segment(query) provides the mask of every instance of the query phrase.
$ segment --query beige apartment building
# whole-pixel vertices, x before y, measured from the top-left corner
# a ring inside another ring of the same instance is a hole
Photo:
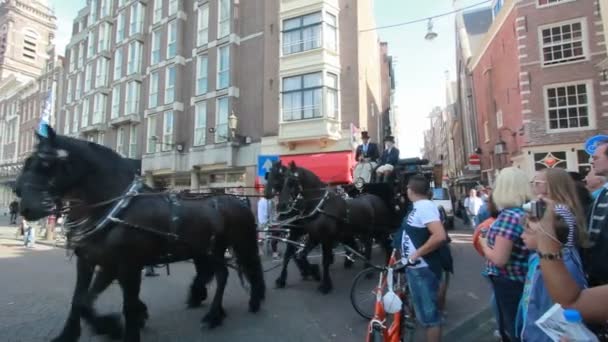
[[[353,136],[354,128],[369,130],[374,138],[391,132],[391,98],[394,89],[392,64],[386,45],[381,46],[374,31],[358,32],[374,27],[372,1],[320,0],[243,1],[225,0],[196,1],[156,0],[141,1],[111,0],[90,0],[74,20],[73,36],[66,50],[64,90],[57,126],[61,132],[109,146],[124,156],[142,160],[142,172],[153,186],[198,190],[202,188],[249,186],[256,184],[259,155],[293,156],[328,155],[331,161],[339,153],[344,170],[352,164]]]

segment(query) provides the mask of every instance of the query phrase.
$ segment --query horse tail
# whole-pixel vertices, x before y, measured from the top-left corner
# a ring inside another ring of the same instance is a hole
[[[258,248],[257,237],[257,226],[255,218],[251,212],[247,210],[248,212],[241,221],[239,234],[233,242],[233,248],[239,268],[245,276],[251,285],[250,301],[249,306],[251,312],[258,312],[261,302],[265,297],[265,287],[264,274]]]

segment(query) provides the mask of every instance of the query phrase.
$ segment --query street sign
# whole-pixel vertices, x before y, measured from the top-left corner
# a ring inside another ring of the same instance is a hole
[[[593,155],[595,152],[596,147],[597,149],[597,144],[601,141],[608,140],[608,136],[606,135],[597,135],[588,139],[585,143],[585,150],[589,155]]]
[[[257,164],[258,166],[258,170],[257,175],[263,179],[264,179],[265,176],[267,172],[269,172],[272,167],[273,163],[279,160],[279,156],[277,155],[259,155]]]
[[[481,164],[480,160],[480,156],[476,154],[471,154],[469,157],[469,164],[472,165],[479,165]]]

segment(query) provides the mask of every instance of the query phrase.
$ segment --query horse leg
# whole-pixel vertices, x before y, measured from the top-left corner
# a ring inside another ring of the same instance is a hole
[[[223,297],[228,277],[228,270],[223,261],[223,257],[224,251],[220,254],[216,253],[211,263],[213,267],[217,285],[214,297],[208,313],[204,317],[202,321],[207,323],[209,328],[213,328],[222,324],[222,322],[226,315],[225,311],[222,306]],[[217,256],[221,255],[221,259]]]
[[[300,252],[296,253],[295,260],[299,267],[301,271],[303,280],[307,280],[309,275],[315,280],[318,281],[321,279],[320,272],[318,265],[314,264],[310,264],[307,258],[309,253],[319,244],[311,239],[310,238],[306,243],[304,247]]]
[[[197,257],[193,259],[195,265],[196,271],[196,275],[192,282],[187,303],[188,308],[195,308],[200,306],[202,302],[206,299],[208,295],[206,286],[211,280],[213,276],[213,272],[209,268],[204,266],[204,258]]]
[[[323,277],[320,285],[318,289],[322,294],[327,294],[331,291],[333,287],[331,279],[329,273],[329,268],[333,260],[333,256],[332,243],[329,241],[323,241],[322,244],[323,258],[322,256],[323,266]]]
[[[91,326],[96,335],[107,335],[114,339],[119,339],[122,335],[123,330],[119,315],[112,314],[99,316],[96,312],[93,305],[98,296],[109,286],[116,277],[116,271],[103,267],[96,273],[89,291],[83,296],[81,311],[81,315]]]
[[[123,313],[125,321],[125,331],[123,339],[124,342],[140,342],[140,331],[141,323],[140,319],[141,305],[139,298],[141,283],[141,278],[142,266],[129,266],[121,267],[118,278],[119,282],[122,288],[123,296]]]
[[[260,308],[262,300],[265,298],[265,285],[264,274],[258,249],[257,241],[255,237],[255,227],[253,224],[249,230],[252,234],[249,238],[245,235],[233,240],[232,246],[234,251],[239,268],[239,276],[241,271],[244,274],[251,286],[249,305],[249,312],[258,312]]]
[[[295,255],[296,251],[296,246],[295,246],[290,243],[288,243],[286,247],[285,252],[283,258],[282,269],[280,274],[278,278],[275,280],[275,284],[277,288],[284,288],[286,285],[287,272],[287,268],[292,257]]]
[[[94,266],[81,257],[77,257],[77,267],[76,265],[77,277],[76,284],[72,299],[69,315],[61,333],[57,337],[52,340],[52,342],[68,342],[77,341],[81,333],[81,328],[80,321],[83,297],[86,294],[93,277],[94,271]]]

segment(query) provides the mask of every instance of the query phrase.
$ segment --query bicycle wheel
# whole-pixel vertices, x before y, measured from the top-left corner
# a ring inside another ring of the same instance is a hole
[[[381,330],[374,328],[376,329],[372,329],[368,334],[367,342],[385,342],[384,337]]]
[[[414,342],[415,338],[416,326],[417,324],[413,309],[410,302],[408,300],[403,307],[403,312],[401,326],[401,342]]]
[[[376,289],[380,275],[382,271],[375,268],[371,267],[363,270],[356,275],[351,286],[350,293],[350,297],[351,303],[356,312],[362,317],[369,320],[373,317],[376,297]]]

